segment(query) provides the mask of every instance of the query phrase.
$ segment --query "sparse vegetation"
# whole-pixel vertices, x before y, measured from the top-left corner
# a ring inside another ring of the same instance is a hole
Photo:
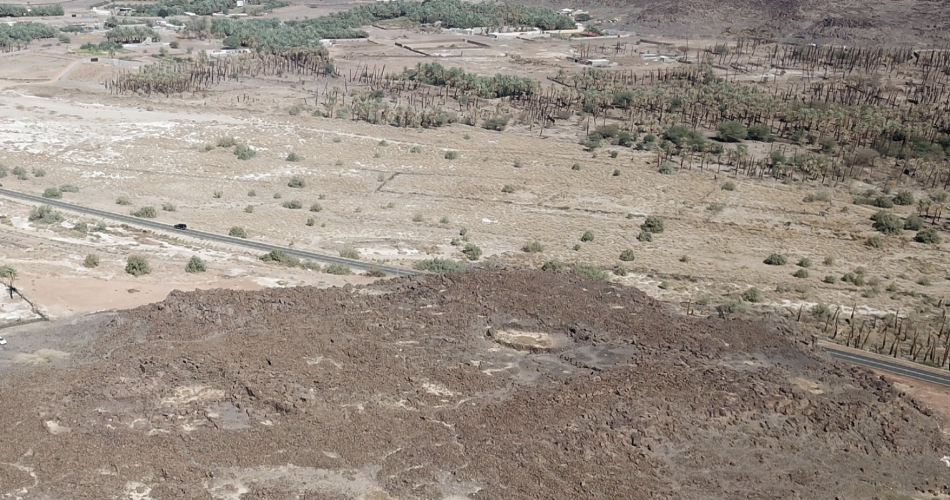
[[[316,222],[314,217],[309,217],[306,222],[305,225],[309,227],[314,227]]]
[[[915,235],[914,240],[915,242],[927,244],[940,244],[942,240],[940,236],[935,229],[925,229],[920,231]]]
[[[64,193],[74,193],[79,192],[79,188],[76,186],[72,184],[65,184],[59,187],[60,191]],[[0,177],[4,177],[1,174]]]
[[[157,213],[154,207],[150,206],[144,206],[130,213],[134,216],[142,218],[153,218],[157,217]]]
[[[523,251],[527,253],[538,253],[542,252],[544,248],[542,244],[538,240],[534,240],[526,243],[522,248]]]
[[[837,278],[835,276],[831,275],[826,275],[822,280],[824,283],[833,284],[837,282]]]
[[[874,222],[872,226],[874,229],[888,235],[894,235],[901,234],[903,231],[904,222],[897,216],[889,212],[879,211],[871,218]]]
[[[319,203],[313,203],[310,208],[310,212],[319,212],[323,209],[321,204]]]
[[[240,160],[249,160],[254,157],[255,157],[257,153],[256,150],[245,144],[239,144],[234,147],[233,154]]]
[[[295,152],[291,151],[286,157],[286,161],[291,162],[298,162],[303,160],[303,158]]]
[[[233,237],[242,238],[247,238],[247,234],[244,228],[239,226],[232,226],[229,231],[229,236]]]
[[[453,160],[458,159],[459,155],[457,151],[449,150],[451,151],[446,151],[444,155],[444,158],[449,160]]]
[[[62,193],[58,188],[54,187],[49,187],[51,188],[46,188],[42,194],[42,197],[47,198],[53,199],[57,199],[62,198]]]
[[[764,301],[764,295],[758,288],[752,287],[743,292],[741,295],[741,299],[746,302],[754,303],[758,303]]]
[[[779,266],[785,265],[787,263],[787,259],[785,255],[780,254],[776,253],[771,253],[763,262],[768,265]]]
[[[731,191],[735,191],[736,187],[736,184],[732,181],[728,181],[723,184],[721,188],[722,190]]]
[[[637,240],[641,242],[652,242],[653,240],[652,233],[651,233],[647,231],[642,231],[637,235]]]
[[[151,270],[147,260],[144,256],[136,255],[132,255],[127,258],[127,264],[125,268],[125,272],[134,276],[137,277],[144,275],[150,274]]]
[[[223,191],[219,190],[215,190],[213,193],[213,198],[217,199],[221,199],[223,196]]]
[[[247,194],[248,197],[256,197],[256,190],[252,190],[254,189],[250,190],[249,190]]]
[[[573,267],[574,272],[581,274],[595,280],[606,280],[609,276],[607,272],[603,268],[589,264],[578,264]]]
[[[248,205],[244,208],[244,212],[249,214],[254,212],[254,206],[252,205]]]
[[[166,202],[162,204],[162,210],[164,211],[171,212],[175,212],[176,210],[176,205],[172,203],[168,202]]]
[[[658,217],[654,216],[648,216],[645,221],[640,227],[643,232],[656,234],[664,232],[664,224],[663,220]]]
[[[413,222],[419,223],[424,221],[424,215],[420,213],[415,213],[412,219]]]
[[[627,250],[622,251],[619,257],[620,260],[627,262],[632,261],[636,258],[635,257],[634,251],[630,249],[625,249]]]
[[[460,271],[467,269],[467,265],[461,262],[449,259],[434,258],[420,261],[413,265],[413,268],[417,270],[438,273],[448,273]]]
[[[294,199],[292,200],[288,200],[282,203],[282,207],[289,209],[301,209],[303,205],[301,204],[303,203],[298,200]]]
[[[298,258],[288,254],[281,250],[273,250],[261,256],[260,259],[265,262],[274,262],[282,264],[289,267],[294,267],[298,266],[300,262]]]
[[[831,202],[831,194],[827,191],[818,191],[820,192],[811,193],[805,196],[803,199],[804,203],[822,202],[826,203]]]
[[[581,242],[589,242],[594,240],[594,235],[592,231],[588,230],[583,233],[583,234],[580,239]]]
[[[46,173],[45,169],[36,167],[35,166],[32,170],[32,172],[33,176],[38,178],[41,177],[45,177]]]
[[[41,205],[32,209],[28,217],[29,222],[37,222],[45,224],[54,224],[62,221],[63,217],[61,213],[55,210],[50,205]]]
[[[288,182],[288,187],[293,188],[302,188],[306,186],[306,182],[302,177],[298,176],[293,176]]]
[[[197,273],[206,271],[206,267],[205,263],[202,259],[197,256],[192,256],[187,263],[184,270],[188,273]]]
[[[922,228],[924,224],[924,220],[920,217],[916,215],[912,215],[905,219],[904,222],[903,229],[906,230],[918,231]]]
[[[118,205],[122,205],[124,206],[131,205],[131,203],[130,199],[126,196],[118,196],[115,203]]]
[[[471,261],[476,261],[480,258],[482,254],[482,250],[476,245],[472,243],[467,243],[461,252]]]
[[[95,268],[99,266],[100,262],[98,255],[94,254],[87,254],[84,259],[82,265],[87,268]]]
[[[793,276],[797,278],[808,278],[809,276],[809,272],[805,269],[798,269],[794,274],[793,272]]]
[[[803,268],[807,268],[811,267],[812,263],[810,259],[808,258],[801,258],[797,263],[798,266]]]
[[[221,148],[229,148],[233,147],[238,144],[234,137],[223,137],[218,139],[217,146]]]
[[[340,257],[356,260],[360,259],[360,253],[356,249],[350,248],[343,248],[339,253]]]
[[[884,239],[879,236],[873,236],[866,239],[865,245],[872,248],[879,249],[884,246]]]

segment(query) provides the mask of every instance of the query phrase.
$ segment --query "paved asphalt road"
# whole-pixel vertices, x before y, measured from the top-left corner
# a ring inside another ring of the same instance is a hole
[[[950,386],[950,372],[946,375],[939,374],[926,370],[906,366],[902,364],[895,363],[873,357],[866,356],[858,354],[836,350],[832,348],[824,348],[834,358],[851,363],[900,375],[919,380],[946,386]]]
[[[44,204],[70,211],[92,215],[99,217],[123,222],[132,225],[174,233],[182,233],[183,236],[241,246],[265,252],[280,250],[290,255],[322,262],[342,264],[355,268],[368,269],[378,269],[389,274],[398,275],[407,275],[416,274],[416,271],[395,267],[375,264],[356,260],[304,251],[286,247],[271,245],[250,240],[196,230],[190,228],[184,231],[176,230],[170,225],[147,219],[89,208],[60,201],[21,193],[16,191],[0,188],[0,195],[38,204]]]

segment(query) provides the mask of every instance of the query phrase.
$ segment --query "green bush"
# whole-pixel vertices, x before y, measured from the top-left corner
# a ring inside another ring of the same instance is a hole
[[[50,187],[45,189],[42,195],[45,198],[57,199],[62,198],[62,193],[58,188],[54,187]]]
[[[423,214],[419,213],[415,213],[412,219],[413,222],[418,222],[416,223],[422,222],[425,220]]]
[[[525,244],[522,248],[523,251],[529,253],[538,253],[543,251],[543,245],[539,241],[535,240],[534,241],[530,241]]]
[[[289,181],[287,185],[292,188],[302,188],[306,186],[306,182],[302,177],[298,176],[293,176]]]
[[[45,169],[41,168],[34,167],[32,170],[34,177],[44,177],[46,173]]]
[[[716,309],[719,313],[723,314],[746,313],[748,309],[745,305],[740,302],[734,300],[730,300],[716,307]]]
[[[514,186],[507,184],[506,183],[501,190],[502,193],[511,194],[509,193],[514,193],[516,189],[515,188]]]
[[[812,263],[810,259],[808,258],[803,258],[798,261],[797,265],[800,267],[807,268],[811,267]]]
[[[871,218],[874,222],[872,226],[874,229],[889,235],[897,235],[902,233],[903,231],[904,222],[897,216],[889,212],[879,211]]]
[[[847,272],[841,277],[841,281],[845,282],[849,282],[856,286],[865,286],[865,278],[863,273],[857,272]]]
[[[132,212],[131,211],[131,215],[142,218],[155,218],[157,215],[155,208],[151,206],[144,206]]]
[[[735,121],[728,121],[720,124],[718,128],[718,137],[725,142],[738,142],[746,139],[748,135],[748,129],[740,123]]]
[[[821,303],[816,303],[811,309],[812,314],[824,318],[829,317],[832,313],[830,308],[827,304]]]
[[[820,192],[810,193],[803,198],[803,202],[807,203],[818,202],[831,202],[831,194],[826,191],[818,191]]]
[[[670,175],[675,174],[675,167],[672,165],[668,163],[664,163],[660,168],[658,172],[665,175]]]
[[[903,229],[908,230],[918,231],[922,228],[924,224],[924,220],[920,217],[915,215],[910,215],[904,222]]]
[[[145,257],[137,255],[132,255],[127,258],[127,264],[125,268],[125,272],[136,277],[148,274],[151,272],[147,259]]]
[[[581,165],[578,163],[574,163],[571,168],[573,171],[577,171],[581,170]]]
[[[423,152],[422,151],[422,148],[419,146],[412,146],[409,151],[414,154]]]
[[[884,239],[879,236],[873,236],[866,239],[865,245],[872,248],[878,249],[882,248],[884,244]]]
[[[301,156],[294,152],[289,152],[286,158],[286,161],[291,162],[298,162],[302,160],[303,159]]]
[[[896,205],[901,205],[903,206],[912,205],[915,203],[915,199],[913,195],[910,191],[903,190],[898,192],[898,194],[893,197],[892,202]]]
[[[98,267],[100,261],[99,257],[95,254],[88,254],[83,261],[82,265],[87,268],[93,268]]]
[[[176,207],[173,203],[169,203],[167,202],[162,204],[162,210],[165,211],[170,212],[174,212],[176,211]]]
[[[219,190],[215,190],[213,193],[213,198],[218,199],[222,198],[223,196],[223,191]]]
[[[809,276],[809,272],[805,269],[800,269],[793,273],[793,277],[800,278],[808,278]]]
[[[252,205],[247,205],[244,210],[244,212],[249,214],[254,212],[254,206]]]
[[[567,267],[565,264],[558,260],[549,260],[544,263],[541,268],[542,271],[558,271],[563,269]]]
[[[299,259],[281,250],[273,250],[261,256],[260,259],[265,262],[276,262],[291,267],[296,267],[299,263]]]
[[[311,213],[312,212],[318,212],[322,211],[322,207],[320,203],[313,203],[310,208]]]
[[[451,151],[446,151],[444,155],[444,158],[449,160],[453,160],[458,159],[459,155],[457,151],[449,150]]]
[[[449,259],[434,258],[420,261],[413,265],[413,268],[417,270],[438,273],[450,273],[464,270],[468,267],[464,263]]]
[[[483,121],[482,127],[489,130],[499,131],[503,131],[506,127],[508,123],[510,118],[505,115],[499,115],[492,117],[488,118]]]
[[[637,235],[637,240],[643,242],[652,242],[653,240],[652,233],[646,231],[642,231]]]
[[[360,253],[356,249],[350,248],[343,248],[339,253],[340,257],[356,260],[360,259]]]
[[[217,146],[223,148],[230,148],[236,145],[237,143],[236,139],[232,137],[223,137],[218,139]]]
[[[206,267],[205,262],[197,256],[192,256],[186,265],[185,270],[187,273],[191,273],[206,272]]]
[[[74,224],[72,229],[75,231],[82,233],[87,233],[88,231],[88,226],[85,222],[81,221],[79,221]]]
[[[306,222],[305,225],[309,227],[315,226],[315,218],[311,217],[309,217]]]
[[[648,216],[645,221],[640,227],[642,231],[656,234],[664,232],[664,224],[663,220],[658,217],[654,216]]]
[[[574,272],[581,274],[595,280],[606,280],[608,277],[608,273],[602,268],[588,264],[578,264],[573,267]]]
[[[823,279],[822,281],[829,284],[833,284],[837,282],[837,278],[835,276],[831,275],[826,275]]]
[[[461,252],[471,261],[477,261],[482,254],[482,250],[476,245],[471,243],[467,243]]]
[[[280,199],[282,198],[282,194],[278,192],[273,194],[273,199]]]
[[[248,160],[256,156],[257,152],[249,146],[244,144],[235,145],[233,153],[240,160]]]
[[[282,205],[283,207],[289,209],[300,209],[302,208],[302,204],[299,200],[293,199],[295,200],[291,200],[285,201]]]
[[[46,224],[52,224],[57,223],[63,220],[62,214],[48,205],[43,205],[38,207],[34,207],[29,214],[28,219],[31,222],[40,222]]]
[[[59,187],[61,192],[66,193],[66,192],[73,193],[79,192],[79,188],[76,186],[72,184],[65,184]]]
[[[620,260],[623,261],[627,262],[632,261],[635,259],[635,255],[632,249],[627,249],[623,251],[622,251],[619,257]]]
[[[721,189],[724,190],[729,191],[733,191],[736,189],[736,185],[733,181],[728,181],[722,185]]]
[[[585,242],[589,242],[594,240],[594,235],[592,231],[588,230],[583,233],[583,234],[580,239],[580,241]]]
[[[8,170],[6,166],[1,164],[0,165],[0,178],[3,178],[7,176],[8,174]]]
[[[252,190],[254,189],[248,191],[247,196],[251,197],[255,197],[256,195],[256,190]]]
[[[748,134],[748,138],[755,141],[771,142],[774,138],[770,128],[767,124],[755,124],[747,128]]]
[[[933,229],[925,229],[920,231],[915,235],[914,240],[915,242],[929,244],[941,244],[941,238],[939,234]]]
[[[125,206],[130,205],[131,205],[131,202],[129,198],[125,196],[118,196],[116,200],[116,204]]]
[[[765,264],[779,266],[784,265],[788,262],[786,256],[777,253],[773,253],[768,256],[764,261]]]
[[[764,299],[764,295],[758,288],[753,287],[744,291],[741,295],[741,299],[746,302],[755,303],[762,302]]]
[[[242,238],[247,238],[247,234],[244,228],[239,226],[233,226],[229,231],[229,236],[233,237]]]

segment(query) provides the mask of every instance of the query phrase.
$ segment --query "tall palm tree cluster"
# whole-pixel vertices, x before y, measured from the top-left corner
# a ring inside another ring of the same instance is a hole
[[[460,94],[489,98],[529,95],[539,90],[540,86],[536,80],[530,78],[513,75],[498,74],[488,77],[466,72],[460,68],[445,68],[440,63],[418,63],[414,69],[409,69],[400,74],[392,75],[392,79],[405,79],[431,85],[449,87],[455,91],[455,98]]]
[[[106,33],[105,38],[109,41],[121,44],[132,43],[140,43],[150,38],[154,41],[160,40],[160,36],[151,28],[143,26],[117,26]]]
[[[32,41],[36,39],[55,38],[58,33],[56,28],[40,23],[30,22],[19,22],[11,25],[6,23],[0,23],[0,51],[7,52],[24,48]]]

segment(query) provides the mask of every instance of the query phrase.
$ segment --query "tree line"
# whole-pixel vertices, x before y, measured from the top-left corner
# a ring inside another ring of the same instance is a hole
[[[35,17],[64,16],[64,9],[60,4],[46,5],[40,5],[29,7],[19,5],[5,4],[0,4],[0,17]]]

